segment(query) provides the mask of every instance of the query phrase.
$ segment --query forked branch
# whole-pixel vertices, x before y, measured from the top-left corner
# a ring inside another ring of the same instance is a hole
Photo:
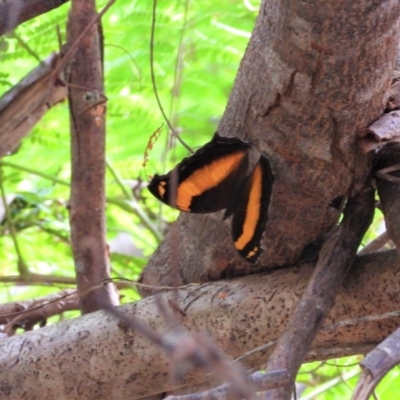
[[[366,188],[361,194],[349,199],[345,208],[343,221],[332,233],[323,246],[320,253],[316,268],[297,307],[267,364],[267,372],[279,369],[287,369],[292,382],[280,389],[267,392],[267,399],[290,399],[295,377],[322,323],[334,305],[336,296],[343,283],[349,269],[354,260],[358,248],[364,235],[372,220],[374,208],[374,191],[370,188]]]

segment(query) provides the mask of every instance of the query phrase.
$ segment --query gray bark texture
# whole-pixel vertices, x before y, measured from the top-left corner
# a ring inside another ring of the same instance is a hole
[[[61,399],[139,399],[146,396],[195,385],[207,381],[205,374],[188,374],[183,382],[175,383],[171,376],[173,367],[161,351],[135,332],[124,327],[111,317],[100,311],[0,341],[0,399],[48,400]],[[220,347],[233,359],[279,338],[308,281],[314,267],[308,263],[300,266],[178,290],[177,294],[171,293],[161,294],[162,301],[183,327],[191,331],[206,330]],[[307,360],[325,359],[352,354],[366,353],[399,326],[400,317],[385,318],[376,320],[370,317],[399,310],[400,304],[399,288],[400,260],[395,250],[359,257],[338,297],[336,303],[317,338],[307,356]],[[153,296],[121,308],[129,315],[134,315],[158,332],[166,334],[173,329],[161,316]],[[265,364],[269,351],[261,350],[243,359],[243,364],[247,367],[259,368]],[[177,298],[179,310],[170,306],[170,299]],[[356,319],[368,316],[361,322]]]

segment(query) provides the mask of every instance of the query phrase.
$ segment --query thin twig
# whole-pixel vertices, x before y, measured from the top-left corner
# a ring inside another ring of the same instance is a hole
[[[77,38],[60,61],[60,62],[52,72],[52,76],[50,81],[54,83],[58,78],[61,72],[73,56],[82,40],[92,28],[102,17],[115,2],[117,0],[109,0],[105,6],[93,19],[85,28]]]
[[[13,36],[17,41],[19,45],[37,61],[41,64],[42,60],[40,57],[16,32],[13,32],[12,38]]]
[[[186,0],[185,2],[183,19],[183,23],[177,48],[178,48],[175,65],[174,72],[174,76],[173,87],[171,92],[170,105],[170,115],[173,122],[175,126],[178,120],[173,119],[174,113],[175,99],[180,90],[177,86],[181,85],[182,78],[183,62],[183,58],[185,46],[183,44],[186,31],[188,18],[190,0]]]
[[[6,220],[17,256],[18,260],[17,266],[19,274],[23,277],[28,277],[30,273],[27,265],[23,257],[18,241],[17,236],[12,220],[11,212],[10,211],[5,192],[3,184],[3,180],[4,174],[2,170],[0,170],[0,184],[1,200],[3,204],[5,211]]]
[[[106,166],[109,171],[115,180],[117,184],[120,188],[127,200],[132,201],[134,200],[131,190],[128,190],[122,179],[117,172],[110,162],[106,158]]]
[[[114,205],[122,209],[127,212],[131,213],[137,216],[145,227],[153,234],[157,241],[161,241],[163,236],[149,218],[147,214],[142,210],[138,203],[134,200],[130,201],[118,199],[119,198],[106,197],[106,202]],[[0,160],[0,166],[3,166],[12,168],[29,173],[34,175],[39,176],[50,181],[54,183],[60,184],[64,186],[70,187],[70,183],[66,181],[45,173],[28,167],[13,163],[8,161]]]
[[[54,183],[57,183],[69,187],[70,185],[67,181],[57,178],[53,176],[37,170],[18,164],[13,163],[8,161],[0,160],[0,166],[3,166],[12,168],[29,173],[33,175],[39,176],[50,181]]]

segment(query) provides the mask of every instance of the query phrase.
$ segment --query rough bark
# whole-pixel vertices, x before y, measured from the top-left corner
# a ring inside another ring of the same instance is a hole
[[[0,398],[49,399],[59,398],[70,399],[134,399],[180,387],[201,383],[207,379],[204,375],[190,374],[182,384],[173,383],[170,374],[171,368],[164,356],[145,339],[134,332],[121,327],[113,318],[98,312],[0,341]],[[178,291],[179,312],[174,314],[187,329],[195,331],[207,329],[221,348],[234,358],[278,338],[281,334],[308,281],[313,270],[312,265],[306,264],[296,267],[283,269],[233,280],[222,281]],[[322,329],[307,356],[308,360],[323,359],[367,352],[399,326],[400,318],[357,321],[359,317],[376,315],[399,310],[400,302],[397,283],[400,275],[400,259],[395,250],[358,258],[337,298],[336,304],[325,323],[329,325],[345,320],[354,320],[352,324],[338,326],[334,329]],[[153,298],[149,297],[137,303],[124,306],[123,310],[134,315],[159,332],[165,333],[169,331],[168,324],[161,316]],[[264,364],[268,351],[264,350],[253,354],[242,361],[248,367],[258,367]],[[163,299],[173,298],[176,294],[169,293],[161,295]],[[169,308],[170,303],[164,300],[165,305]]]
[[[15,28],[20,24],[33,18],[57,8],[69,0],[6,0],[0,2],[0,36]]]
[[[173,267],[179,260],[181,283],[212,280],[229,275],[245,274],[261,269],[291,264],[298,260],[306,246],[321,238],[337,223],[339,212],[337,204],[341,197],[356,193],[365,182],[370,168],[370,157],[363,154],[358,144],[358,134],[380,116],[387,101],[397,50],[400,26],[400,3],[396,0],[367,0],[352,2],[344,0],[329,2],[323,0],[303,1],[269,0],[262,3],[259,16],[248,47],[242,61],[228,105],[219,127],[221,135],[236,135],[252,142],[254,153],[261,152],[269,157],[276,177],[269,219],[264,237],[264,253],[255,267],[250,267],[235,254],[229,232],[229,223],[221,223],[221,215],[182,215],[150,262],[142,278],[144,283],[170,285]]]
[[[69,46],[77,45],[71,65],[68,80],[71,129],[71,147],[72,167],[70,209],[71,241],[79,291],[81,296],[81,310],[85,313],[94,311],[99,309],[98,298],[108,298],[111,303],[118,303],[117,299],[113,292],[112,284],[105,285],[93,290],[91,289],[109,278],[109,257],[105,234],[105,100],[103,92],[103,74],[102,61],[103,47],[99,24],[95,23],[83,38],[79,37],[87,26],[97,17],[94,0],[73,0],[68,26],[68,40]]]

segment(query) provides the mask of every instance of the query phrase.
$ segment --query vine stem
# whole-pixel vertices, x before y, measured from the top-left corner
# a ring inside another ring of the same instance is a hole
[[[12,222],[11,214],[9,206],[6,197],[3,182],[3,172],[4,171],[0,170],[0,185],[1,199],[5,210],[5,214],[7,223],[17,256],[18,260],[17,268],[19,273],[21,277],[28,277],[30,273],[27,265],[24,259],[18,242],[16,233],[15,228]]]
[[[157,87],[155,79],[154,64],[154,42],[155,32],[156,18],[157,0],[153,0],[152,19],[150,41],[150,62],[151,80],[154,92],[158,106],[163,116],[163,117],[172,133],[183,146],[191,153],[193,152],[190,147],[181,139],[179,135],[173,127],[166,114],[163,107],[159,96]]]

